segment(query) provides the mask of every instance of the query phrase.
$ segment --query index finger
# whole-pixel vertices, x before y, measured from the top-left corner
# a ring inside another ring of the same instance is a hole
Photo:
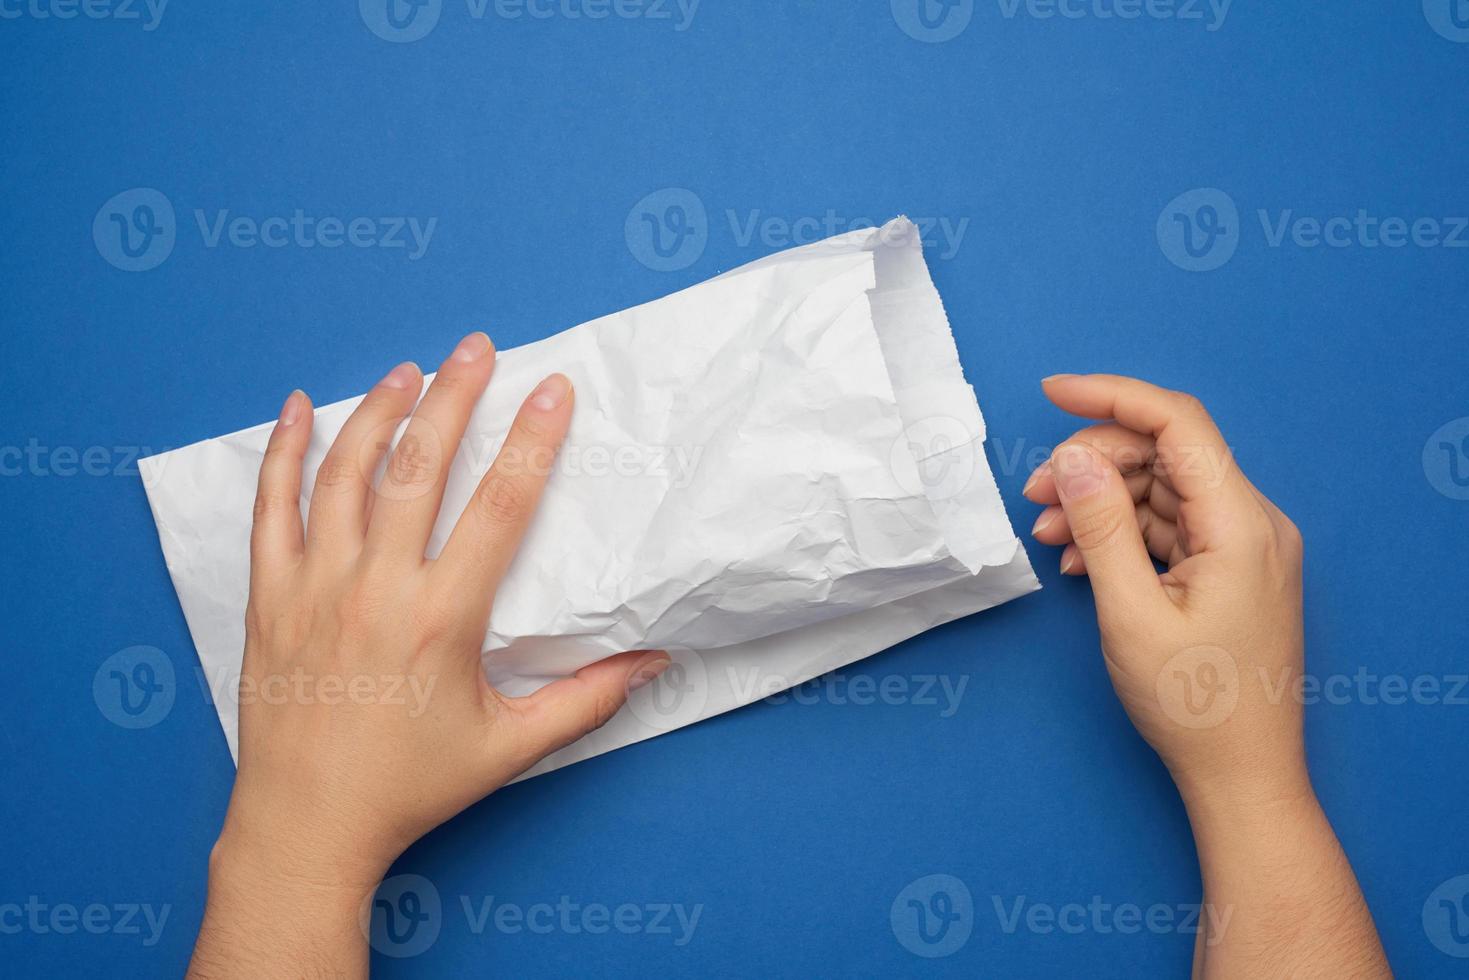
[[[1192,395],[1162,388],[1133,378],[1103,374],[1057,375],[1041,382],[1048,398],[1065,411],[1091,419],[1112,419],[1134,431],[1151,434],[1156,441],[1155,471],[1166,478],[1181,500],[1191,501],[1241,489],[1243,484],[1227,443],[1202,403]]]

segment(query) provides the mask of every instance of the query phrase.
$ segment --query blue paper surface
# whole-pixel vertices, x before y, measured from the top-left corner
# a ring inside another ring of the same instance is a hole
[[[1312,773],[1401,976],[1461,976],[1457,936],[1425,923],[1425,905],[1469,891],[1463,746],[1469,741],[1469,587],[1469,358],[1469,181],[1469,12],[1459,0],[1337,3],[892,2],[518,0],[209,5],[0,0],[0,313],[6,682],[0,692],[0,959],[9,975],[167,976],[183,971],[203,904],[206,862],[234,776],[155,538],[134,458],[267,419],[298,384],[323,404],[361,391],[401,358],[433,366],[465,331],[485,327],[503,349],[672,291],[778,249],[902,213],[930,222],[930,263],[989,424],[991,463],[1019,528],[1036,512],[1018,495],[1030,467],[1075,426],[1041,399],[1037,379],[1061,371],[1117,370],[1197,393],[1210,406],[1247,472],[1305,531],[1309,673],[1325,685],[1306,713]],[[374,956],[376,975],[830,975],[1161,976],[1186,972],[1194,942],[1183,923],[1200,887],[1188,825],[1167,775],[1116,704],[1101,662],[1087,584],[1058,577],[1054,555],[1032,548],[1046,591],[905,643],[822,684],[505,790],[428,837],[398,862],[399,888],[439,897],[433,935]],[[159,686],[158,700],[118,713],[109,665]],[[1385,704],[1387,677],[1436,679],[1439,695]],[[1116,908],[1166,906],[1171,925],[1123,931]],[[923,936],[900,914],[911,898],[935,916]],[[90,930],[55,909],[98,905]],[[1080,928],[1036,928],[1037,906]]]

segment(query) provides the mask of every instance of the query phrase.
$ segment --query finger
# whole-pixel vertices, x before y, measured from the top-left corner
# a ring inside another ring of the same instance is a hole
[[[1161,518],[1145,503],[1137,505],[1138,523],[1149,553],[1154,558],[1171,566],[1182,560],[1185,556],[1177,526]],[[1085,559],[1074,544],[1069,544],[1063,551],[1060,564],[1061,573],[1068,575],[1086,575]]]
[[[1155,441],[1151,435],[1138,432],[1114,422],[1110,422],[1084,428],[1073,435],[1070,441],[1083,441],[1096,448],[1124,474],[1130,477],[1135,473],[1145,473],[1151,483],[1149,468],[1153,462]],[[1021,493],[1035,503],[1051,505],[1060,504],[1048,461],[1037,467],[1027,482]]]
[[[1147,551],[1137,522],[1136,507],[1117,468],[1095,449],[1083,442],[1067,442],[1057,449],[1050,462],[1076,548],[1088,571],[1100,616],[1124,612],[1135,614],[1137,609],[1166,599]]]
[[[365,395],[341,429],[317,471],[307,523],[307,548],[310,553],[351,558],[359,552],[364,538],[372,477],[398,425],[415,404],[422,384],[422,374],[415,364],[408,362],[398,365]]]
[[[1044,393],[1061,409],[1087,418],[1112,419],[1129,429],[1152,435],[1156,439],[1155,469],[1166,477],[1181,499],[1187,501],[1240,492],[1242,480],[1222,435],[1202,404],[1192,395],[1171,391],[1128,377],[1097,375],[1060,375],[1043,381]]]
[[[449,469],[475,406],[483,394],[494,367],[495,352],[489,337],[480,331],[466,336],[441,366],[430,387],[414,411],[374,493],[367,533],[367,547],[370,551],[421,561],[439,512]]]
[[[1159,478],[1153,481],[1149,488],[1147,499],[1153,510],[1166,519],[1176,523],[1179,518],[1181,501],[1176,492],[1167,483],[1165,479]]]
[[[553,682],[527,697],[507,701],[521,729],[519,743],[525,747],[527,768],[548,754],[574,742],[601,727],[620,710],[630,693],[656,679],[671,663],[668,654],[661,651],[635,651],[614,656],[589,665],[570,677]]]
[[[486,618],[494,594],[532,518],[558,450],[569,427],[574,401],[570,379],[557,373],[545,379],[523,403],[499,453],[473,495],[431,571],[453,593],[482,603]]]
[[[304,553],[304,531],[300,506],[302,479],[302,462],[309,444],[314,418],[311,402],[304,392],[296,389],[285,401],[266,448],[259,473],[251,535],[251,582],[271,580],[294,566]]]
[[[1041,543],[1054,546],[1064,545],[1074,540],[1063,508],[1058,504],[1046,508],[1039,515],[1032,529],[1032,535]],[[1131,499],[1136,503],[1146,500],[1150,489],[1155,482],[1152,473],[1146,470],[1138,470],[1125,476],[1124,481]]]
[[[1150,556],[1162,562],[1169,562],[1178,546],[1178,530],[1176,525],[1160,516],[1148,503],[1137,504],[1136,511],[1138,523]]]

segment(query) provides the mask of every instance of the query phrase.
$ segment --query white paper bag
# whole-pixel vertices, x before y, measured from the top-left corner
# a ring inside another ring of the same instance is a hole
[[[557,370],[571,377],[578,395],[573,422],[531,529],[497,596],[481,656],[488,679],[505,694],[520,696],[607,655],[631,649],[668,648],[676,662],[603,729],[548,758],[527,775],[544,772],[752,702],[857,660],[940,623],[987,608],[1039,587],[1005,513],[983,452],[984,420],[961,368],[942,304],[930,280],[914,225],[903,219],[773,255],[681,292],[497,355],[496,370],[453,463],[428,555],[436,556],[502,441],[516,408],[542,377]],[[248,582],[248,544],[258,469],[272,422],[145,459],[140,464],[166,559],[232,752],[237,755],[238,687]],[[317,409],[303,488],[303,515],[323,455],[360,398]]]

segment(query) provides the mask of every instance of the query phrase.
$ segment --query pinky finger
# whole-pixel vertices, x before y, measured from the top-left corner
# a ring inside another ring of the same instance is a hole
[[[265,581],[293,567],[304,553],[304,531],[300,507],[303,458],[309,444],[313,420],[313,409],[309,397],[297,389],[286,400],[266,448],[260,469],[251,536],[251,582]]]

